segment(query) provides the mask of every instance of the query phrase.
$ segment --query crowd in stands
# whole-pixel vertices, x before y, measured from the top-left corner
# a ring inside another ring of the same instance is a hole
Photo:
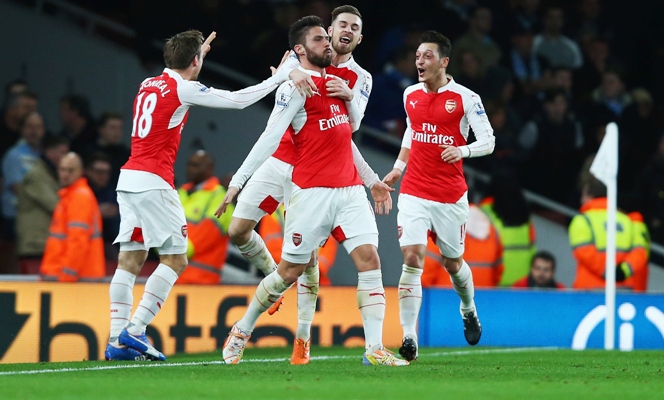
[[[582,190],[588,181],[588,167],[602,140],[607,122],[618,123],[620,147],[619,208],[626,213],[639,212],[653,242],[664,243],[664,80],[664,24],[659,23],[661,3],[635,0],[628,5],[604,0],[447,0],[412,2],[381,0],[379,13],[374,2],[360,0],[351,3],[363,11],[365,41],[353,55],[373,74],[373,90],[363,123],[399,140],[404,132],[403,90],[417,81],[413,56],[423,30],[436,29],[447,35],[453,44],[448,73],[458,82],[481,95],[497,141],[493,155],[466,161],[468,166],[493,174],[502,183],[487,189],[469,220],[470,254],[473,240],[484,245],[500,237],[493,260],[478,258],[477,264],[496,266],[490,277],[496,286],[539,282],[536,286],[557,286],[555,282],[534,277],[532,271],[540,260],[555,270],[555,260],[536,252],[530,215],[519,215],[514,198],[500,205],[500,187],[524,187],[562,204],[583,210]],[[2,252],[15,251],[23,261],[42,258],[51,218],[59,200],[57,167],[69,150],[83,159],[83,174],[99,205],[106,258],[112,261],[118,251],[110,243],[117,234],[119,211],[114,191],[120,167],[128,158],[127,131],[120,114],[107,112],[95,117],[86,98],[71,93],[60,98],[61,132],[45,124],[39,113],[39,96],[27,82],[18,78],[6,85],[0,116],[0,152],[2,159]],[[288,26],[303,15],[318,14],[329,24],[330,11],[338,2],[315,0],[272,0],[192,1],[175,12],[158,0],[103,2],[71,2],[133,28],[137,34],[132,44],[146,65],[161,64],[161,52],[153,43],[192,26],[205,32],[218,31],[210,59],[261,80],[287,47]],[[510,255],[510,247],[527,246],[527,252]],[[510,258],[519,258],[519,271],[512,273]],[[430,281],[450,283],[432,273]],[[212,190],[216,190],[218,182],[210,182]],[[471,230],[471,219],[478,223]],[[15,249],[5,243],[16,243]]]

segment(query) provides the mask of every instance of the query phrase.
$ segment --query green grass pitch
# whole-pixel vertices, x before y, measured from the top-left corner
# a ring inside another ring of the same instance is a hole
[[[248,348],[242,364],[231,366],[221,364],[219,353],[171,356],[166,363],[81,362],[25,364],[0,364],[0,398],[5,399],[228,399],[361,399],[388,399],[411,400],[436,399],[564,399],[664,399],[664,353],[660,351],[577,351],[554,349],[501,349],[495,348],[421,349],[420,360],[407,367],[362,367],[361,360],[363,349],[334,348],[312,348],[312,360],[308,366],[291,366],[288,362],[289,348]]]

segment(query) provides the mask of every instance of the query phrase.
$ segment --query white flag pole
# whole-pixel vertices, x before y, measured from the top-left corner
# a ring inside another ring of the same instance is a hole
[[[606,133],[589,171],[607,186],[607,229],[606,260],[605,281],[606,285],[605,294],[605,300],[606,310],[604,347],[607,351],[615,348],[615,328],[616,294],[615,272],[616,268],[616,228],[617,194],[618,148],[618,126],[614,123],[609,123],[606,129]]]

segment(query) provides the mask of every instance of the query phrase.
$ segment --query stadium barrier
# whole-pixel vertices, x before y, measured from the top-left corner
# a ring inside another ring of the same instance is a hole
[[[606,315],[603,292],[586,292],[558,290],[476,289],[475,298],[483,330],[480,344],[484,346],[534,346],[580,349],[604,349],[604,322]],[[615,348],[627,351],[634,349],[664,349],[664,294],[635,294],[618,292],[616,298],[616,339]],[[423,292],[423,304],[420,314],[419,339],[421,346],[438,347],[467,345],[460,332],[458,304],[459,300],[454,290],[428,289]]]
[[[0,282],[0,363],[51,361],[102,360],[109,332],[109,312],[108,283],[5,282]],[[233,323],[241,318],[255,291],[255,287],[175,285],[163,308],[146,332],[157,348],[162,349],[165,354],[206,352],[221,348]],[[342,345],[353,347],[364,346],[364,338],[361,316],[356,304],[356,287],[323,287],[321,291],[312,329],[312,345]],[[283,346],[292,345],[297,324],[296,290],[287,291],[281,311],[272,316],[265,314],[261,316],[248,346]],[[385,288],[388,308],[384,329],[385,345],[394,348],[400,345],[401,339],[396,288]],[[136,285],[134,291],[134,309],[139,302],[145,285]]]

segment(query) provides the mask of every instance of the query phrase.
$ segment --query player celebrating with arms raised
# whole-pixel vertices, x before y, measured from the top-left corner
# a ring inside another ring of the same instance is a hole
[[[259,101],[287,79],[290,71],[284,68],[273,70],[274,76],[254,86],[235,92],[208,88],[196,81],[211,43],[215,36],[214,31],[204,42],[201,32],[190,30],[176,35],[168,40],[164,47],[164,60],[167,67],[161,75],[144,80],[135,99],[130,158],[121,170],[117,188],[121,219],[119,234],[114,243],[120,243],[119,264],[110,284],[111,318],[110,336],[105,355],[107,360],[133,360],[144,359],[165,360],[165,356],[151,345],[145,333],[146,328],[161,308],[177,278],[187,265],[187,224],[184,211],[174,186],[174,164],[180,141],[181,134],[188,116],[189,107],[197,105],[225,109],[241,109]],[[147,281],[141,301],[130,321],[133,299],[132,291],[136,279],[146,259],[149,248],[158,248],[161,263]],[[300,71],[292,71],[301,86],[308,86]]]
[[[416,326],[422,298],[421,278],[429,233],[433,237],[442,254],[444,266],[450,274],[453,285],[461,300],[460,312],[463,320],[465,337],[470,345],[478,344],[481,334],[481,328],[474,301],[474,288],[471,269],[463,259],[465,227],[469,211],[466,183],[462,167],[462,159],[490,154],[493,150],[495,138],[479,96],[456,82],[445,74],[451,48],[449,39],[436,31],[426,31],[416,52],[416,65],[420,82],[404,90],[404,105],[407,115],[407,126],[400,153],[393,169],[383,180],[391,186],[399,179],[408,162],[408,169],[400,188],[397,218],[400,244],[404,259],[399,285],[400,318],[404,333],[400,354],[407,360],[417,360],[418,352]],[[469,126],[473,129],[477,141],[467,145]]]

